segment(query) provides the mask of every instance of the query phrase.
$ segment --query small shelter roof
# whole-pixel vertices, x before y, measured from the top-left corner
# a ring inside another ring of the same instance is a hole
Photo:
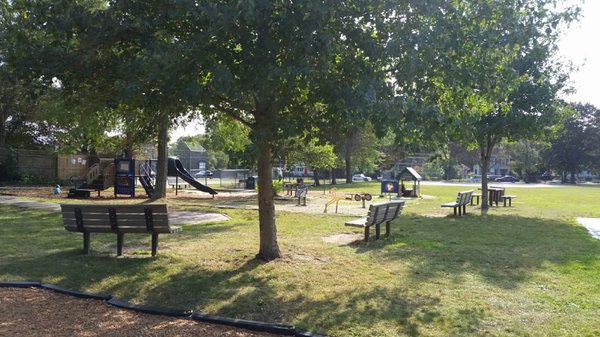
[[[198,144],[191,144],[186,143],[186,144],[190,150],[190,151],[195,152],[206,152],[206,149],[202,146]]]
[[[408,180],[419,181],[423,178],[411,167],[406,167],[398,174],[397,179],[398,180]]]

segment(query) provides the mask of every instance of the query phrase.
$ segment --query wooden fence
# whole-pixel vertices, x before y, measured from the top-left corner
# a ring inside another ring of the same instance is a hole
[[[0,163],[13,172],[22,175],[34,175],[47,180],[66,181],[73,176],[84,177],[89,166],[89,158],[85,155],[66,155],[51,153],[45,151],[27,150],[19,149],[15,150],[11,150],[0,148]]]

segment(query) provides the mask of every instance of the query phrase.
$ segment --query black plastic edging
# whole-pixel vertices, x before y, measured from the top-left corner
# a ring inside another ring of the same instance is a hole
[[[101,294],[87,293],[60,288],[55,285],[29,281],[0,281],[0,288],[28,288],[35,287],[81,298],[87,298],[101,300],[105,301],[110,304],[117,307],[143,313],[161,315],[175,317],[191,317],[195,321],[231,326],[255,331],[266,332],[283,335],[299,337],[328,337],[325,335],[321,335],[309,332],[297,331],[293,325],[289,325],[276,323],[269,323],[249,320],[228,318],[219,316],[199,313],[195,313],[191,310],[166,309],[132,304],[125,301],[113,298],[111,294]]]
[[[107,294],[101,294],[87,293],[61,288],[51,284],[42,283],[41,288],[68,295],[80,298],[84,298],[100,300],[107,301],[111,299],[113,295]]]
[[[256,331],[274,333],[284,335],[294,336],[296,334],[296,330],[294,326],[274,323],[270,323],[255,321],[240,319],[236,319],[218,316],[199,313],[194,313],[191,318],[198,321],[205,322],[226,325]]]
[[[42,286],[40,282],[22,281],[1,281],[0,283],[0,287],[24,288],[36,287],[38,288]]]
[[[187,310],[169,309],[152,307],[132,304],[122,300],[112,298],[106,302],[112,305],[118,307],[131,310],[138,312],[150,314],[170,316],[173,317],[188,317],[192,315],[193,311],[191,310]]]

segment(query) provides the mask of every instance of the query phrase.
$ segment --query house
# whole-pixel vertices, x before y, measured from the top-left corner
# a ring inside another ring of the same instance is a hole
[[[200,145],[193,144],[189,144],[185,142],[178,142],[176,147],[173,151],[173,155],[177,156],[181,162],[185,169],[192,173],[208,169],[208,153],[205,148]]]
[[[510,165],[511,157],[509,156],[499,158],[492,158],[490,161],[490,165],[488,173],[488,177],[508,175],[510,170],[509,163]],[[481,168],[477,163],[473,168],[473,173],[476,175],[481,175]]]

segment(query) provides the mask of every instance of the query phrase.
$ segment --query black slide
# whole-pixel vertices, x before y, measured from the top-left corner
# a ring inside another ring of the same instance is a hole
[[[193,177],[191,175],[183,166],[179,159],[171,157],[168,157],[168,176],[178,176],[188,183],[192,186],[201,191],[208,193],[212,195],[219,194],[215,190],[207,186],[200,183]]]

